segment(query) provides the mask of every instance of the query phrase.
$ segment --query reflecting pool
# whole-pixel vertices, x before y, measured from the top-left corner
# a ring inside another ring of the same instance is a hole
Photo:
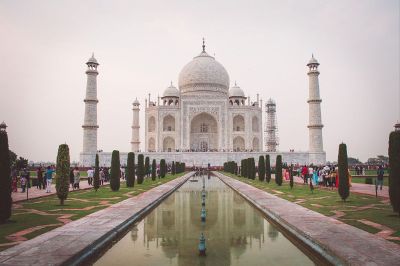
[[[171,195],[139,222],[122,238],[117,242],[98,259],[94,265],[225,265],[314,265],[313,261],[309,258],[263,217],[261,213],[216,177],[212,176],[210,178],[204,177],[192,178]],[[199,239],[202,232],[206,239],[206,257],[199,256]],[[205,189],[205,199],[206,221],[201,223],[203,181]]]

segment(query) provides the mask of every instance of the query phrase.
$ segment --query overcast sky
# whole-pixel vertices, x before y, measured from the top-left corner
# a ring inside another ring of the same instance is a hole
[[[379,154],[387,155],[388,136],[400,115],[399,76],[399,0],[321,1],[187,1],[11,1],[0,0],[0,123],[3,119],[8,125],[10,150],[33,161],[55,161],[58,144],[69,143],[72,160],[78,160],[82,145],[86,62],[93,51],[100,64],[98,80],[98,148],[107,151],[130,151],[132,103],[137,96],[143,107],[148,91],[154,100],[172,81],[176,85],[181,68],[201,51],[201,38],[206,37],[207,51],[226,67],[232,84],[236,81],[254,101],[258,92],[264,101],[270,97],[276,100],[281,151],[292,149],[308,150],[308,81],[306,64],[313,52],[320,64],[320,84],[324,145],[328,160],[336,160],[339,142],[346,142],[349,155],[364,160]],[[144,137],[144,112],[141,108],[141,140],[143,149]]]

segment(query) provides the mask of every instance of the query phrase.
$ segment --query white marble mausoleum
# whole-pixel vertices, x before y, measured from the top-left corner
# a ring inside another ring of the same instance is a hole
[[[239,164],[241,159],[252,157],[257,161],[260,155],[270,154],[272,164],[274,164],[276,155],[281,154],[285,162],[305,164],[305,163],[324,164],[326,155],[323,149],[321,116],[318,77],[319,73],[318,68],[319,63],[313,57],[307,65],[310,84],[309,89],[310,96],[308,100],[309,108],[309,144],[310,150],[306,152],[294,152],[264,151],[263,138],[262,100],[258,96],[253,103],[236,83],[231,88],[229,75],[224,66],[206,52],[205,46],[203,41],[202,51],[183,67],[179,75],[178,87],[174,86],[173,81],[164,91],[162,97],[158,97],[156,101],[151,101],[150,94],[144,105],[145,121],[144,151],[140,150],[141,139],[139,134],[140,126],[139,114],[141,105],[137,99],[133,102],[133,119],[132,128],[131,151],[144,154],[152,159],[185,162],[187,166],[204,166],[209,163],[215,166],[220,166],[228,160],[236,160]],[[97,103],[97,68],[99,64],[93,55],[88,61],[85,107],[83,150],[80,157],[82,166],[93,166],[97,149]],[[109,166],[111,161],[111,152],[99,152],[100,165]],[[126,163],[127,153],[121,152],[121,164]]]

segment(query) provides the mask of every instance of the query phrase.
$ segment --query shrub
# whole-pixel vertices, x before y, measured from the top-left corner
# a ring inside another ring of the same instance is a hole
[[[290,188],[292,189],[294,184],[293,179],[293,166],[291,166],[289,170],[289,174],[290,184]]]
[[[256,175],[255,161],[253,157],[251,158],[249,158],[250,166],[250,174],[249,179],[250,177],[253,181],[255,179]]]
[[[265,179],[265,164],[264,157],[262,154],[260,157],[259,155],[258,166],[258,176],[259,180],[263,182]]]
[[[154,158],[152,162],[151,177],[153,181],[156,180],[156,167],[157,169],[156,161]]]
[[[118,191],[120,187],[120,178],[121,174],[120,169],[120,162],[119,151],[115,150],[112,153],[111,167],[110,180],[110,186],[113,192],[114,191]]]
[[[270,156],[267,154],[265,157],[265,163],[266,179],[267,183],[269,183],[271,179],[271,171],[270,160]]]
[[[0,130],[0,223],[7,221],[11,216],[12,203],[11,190],[11,182],[12,184],[11,175],[11,169],[9,151],[8,140],[8,136],[6,131]]]
[[[171,174],[174,175],[176,174],[176,168],[175,163],[173,160],[171,170]]]
[[[70,161],[69,148],[67,144],[61,144],[58,149],[57,161],[56,168],[56,187],[57,195],[60,201],[60,205],[64,205],[64,202],[67,198],[69,190],[69,185]]]
[[[394,131],[390,133],[389,140],[389,166],[390,170],[389,175],[389,195],[391,204],[394,212],[398,212],[400,216],[400,131]]]
[[[348,197],[350,192],[349,189],[348,167],[347,149],[346,144],[343,143],[339,145],[338,162],[338,175],[339,183],[338,192],[343,201],[345,201]]]
[[[137,182],[138,184],[142,184],[144,180],[145,169],[144,168],[144,156],[143,154],[139,154],[138,157],[137,175]]]
[[[93,185],[96,192],[97,192],[98,188],[99,190],[100,185],[100,181],[99,164],[99,158],[98,154],[96,154],[95,161],[95,167],[93,179]]]
[[[150,174],[150,159],[147,155],[145,158],[145,167],[144,165],[145,171],[145,175],[148,177]]]
[[[278,186],[281,186],[282,184],[282,157],[281,155],[277,155],[276,161],[275,174],[275,181]]]
[[[129,187],[134,187],[135,181],[135,155],[133,152],[129,152],[128,155],[127,159],[126,178],[126,186]]]
[[[165,159],[161,159],[160,162],[160,174],[161,178],[164,178],[166,174],[166,164]]]

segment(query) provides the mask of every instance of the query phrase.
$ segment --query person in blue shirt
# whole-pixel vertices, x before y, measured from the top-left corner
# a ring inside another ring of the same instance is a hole
[[[52,181],[54,170],[49,166],[48,165],[45,176],[47,185],[46,186],[46,193],[51,193],[51,187]]]

